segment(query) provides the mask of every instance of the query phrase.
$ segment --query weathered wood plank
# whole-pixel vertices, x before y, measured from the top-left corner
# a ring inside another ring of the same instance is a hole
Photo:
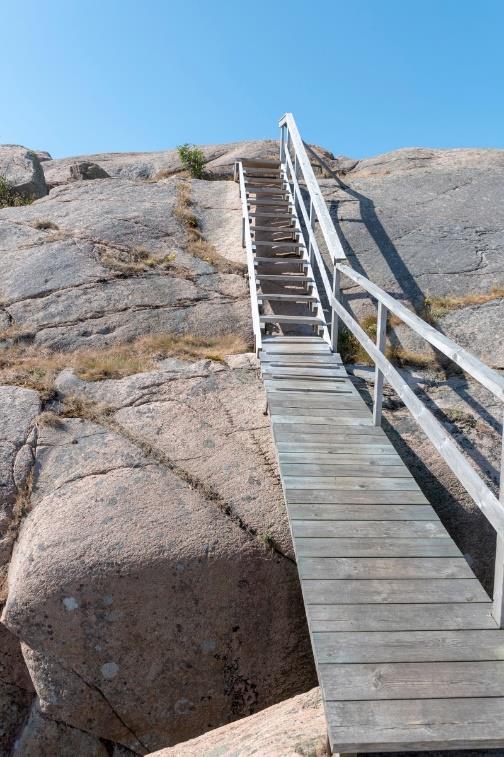
[[[284,485],[287,490],[300,490],[309,488],[312,490],[353,490],[378,492],[383,491],[420,491],[416,482],[410,477],[400,477],[398,478],[381,476],[375,477],[352,476],[348,475],[340,476],[307,477],[295,476],[287,476],[283,476]]]
[[[384,443],[388,440],[383,433],[378,433],[382,429],[371,426],[367,426],[362,429],[355,427],[347,427],[340,433],[320,433],[295,430],[295,426],[292,430],[279,430],[273,425],[274,437],[280,442],[295,442],[300,443],[301,439],[304,444],[325,444],[344,443],[346,437],[352,436],[350,443],[375,443],[379,442]],[[312,428],[317,429],[314,425]]]
[[[329,725],[329,734],[333,752],[390,751],[445,749],[490,748],[500,747],[503,743],[504,697],[489,698],[432,699],[399,700],[368,702],[327,702],[326,709]]]
[[[293,504],[347,504],[351,503],[372,504],[427,504],[427,500],[420,491],[396,490],[359,490],[343,489],[339,490],[317,489],[286,489],[285,494],[288,505]]]
[[[339,520],[329,521],[292,519],[291,523],[294,537],[315,538],[411,538],[418,537],[428,538],[447,537],[447,532],[439,520],[420,520],[416,521],[406,520],[353,521]]]
[[[353,558],[330,556],[332,557],[298,557],[298,571],[301,579],[319,579],[323,580],[338,579],[396,579],[429,578],[437,579],[444,578],[472,578],[473,574],[463,556],[453,557],[400,557],[396,558],[384,557],[361,557]]]
[[[382,477],[405,478],[411,481],[411,475],[406,467],[402,465],[378,465],[364,464],[359,467],[359,463],[347,464],[340,463],[336,465],[297,464],[289,464],[280,459],[280,467],[282,475],[287,478],[300,477],[304,480],[308,478],[341,477],[343,476],[364,478],[384,476]]]
[[[319,367],[309,367],[305,366],[301,367],[271,366],[269,367],[263,366],[262,373],[265,378],[285,378],[289,377],[313,379],[318,379],[339,378],[346,377],[346,372],[342,368],[321,366]]]
[[[449,537],[443,538],[367,538],[363,539],[349,538],[307,538],[297,537],[295,544],[296,553],[298,560],[303,557],[350,557],[354,558],[373,557],[400,557],[404,558],[427,557],[463,557],[454,542]]]
[[[291,520],[309,520],[320,523],[320,538],[330,535],[323,532],[327,521],[337,521],[341,520],[382,522],[387,521],[439,521],[438,517],[429,505],[405,504],[366,504],[346,502],[342,504],[289,504],[288,513]]]
[[[363,471],[366,469],[373,469],[385,466],[398,467],[402,465],[402,459],[396,454],[380,454],[338,453],[332,454],[324,453],[320,454],[308,452],[301,453],[297,452],[279,452],[278,455],[279,462],[283,465],[291,465],[296,464],[296,469],[303,473],[306,468],[310,467],[310,470],[318,470],[321,474],[327,470],[336,472],[338,467],[352,464],[359,467]]]
[[[376,440],[372,437],[365,439],[361,437],[353,437],[352,443],[346,444],[342,443],[317,443],[298,441],[300,442],[277,442],[277,448],[279,452],[294,452],[299,454],[303,452],[314,454],[317,453],[328,455],[349,454],[355,453],[374,454],[390,454],[394,453],[394,449],[387,444]]]
[[[424,699],[460,697],[504,697],[504,661],[487,661],[400,663],[368,664],[320,664],[318,672],[326,700],[359,700]]]
[[[313,419],[320,418],[320,422],[326,420],[331,423],[339,417],[369,418],[369,411],[365,406],[357,405],[353,399],[349,398],[345,398],[338,401],[337,407],[331,409],[323,408],[313,408],[307,403],[305,407],[294,407],[279,405],[275,402],[271,402],[270,413],[271,418],[276,420],[276,415],[290,420],[287,421],[292,423],[291,418],[303,419],[295,422],[305,422],[305,418]]]
[[[302,585],[305,604],[380,604],[391,603],[396,604],[484,602],[489,599],[478,580],[474,579],[419,579],[403,580],[399,579],[341,580],[317,580],[305,579]],[[316,651],[317,660],[321,658]],[[504,654],[504,643],[502,649]]]
[[[356,426],[360,428],[368,426],[372,426],[372,421],[367,414],[360,416],[354,415],[352,411],[346,411],[333,417],[293,415],[283,414],[276,411],[271,411],[271,420],[280,431],[283,426],[287,428],[294,423],[297,426],[305,425],[311,431],[313,427],[321,428],[325,434],[328,430],[335,429],[339,426]],[[338,434],[343,432],[338,430]]]
[[[487,598],[487,602],[432,604],[361,604],[349,605],[335,604],[307,605],[307,615],[311,632],[352,631],[451,630],[474,629],[495,629],[496,625],[491,613],[491,603]]]
[[[268,394],[268,403],[271,407],[286,408],[294,408],[299,407],[312,409],[331,410],[338,412],[343,408],[358,408],[362,411],[367,410],[366,405],[358,398],[353,387],[351,387],[348,394],[322,394],[315,396],[307,396],[301,392],[291,392],[283,394]]]
[[[437,629],[433,631],[398,631],[314,633],[313,638],[316,656],[319,663],[425,662],[430,662],[504,660],[504,631],[499,629],[489,630],[468,630],[442,631]]]

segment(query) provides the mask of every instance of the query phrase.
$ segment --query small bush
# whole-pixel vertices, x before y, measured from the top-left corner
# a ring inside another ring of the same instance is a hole
[[[12,207],[21,206],[29,204],[33,201],[31,198],[20,195],[15,192],[12,186],[7,180],[6,178],[0,175],[0,209],[8,207]]]
[[[204,154],[200,149],[191,144],[186,143],[176,148],[177,149],[183,168],[188,171],[192,178],[202,179],[204,175]]]

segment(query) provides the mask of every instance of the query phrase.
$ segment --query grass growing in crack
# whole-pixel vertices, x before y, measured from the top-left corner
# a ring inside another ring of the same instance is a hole
[[[204,166],[205,158],[202,150],[192,145],[185,143],[185,144],[178,146],[177,149],[181,163],[184,169],[187,170],[192,178],[201,179],[204,177]]]
[[[21,195],[15,191],[12,185],[4,176],[0,175],[0,209],[8,207],[17,207],[27,205],[33,203],[33,198],[25,195]]]
[[[359,341],[348,329],[343,326],[338,336],[338,350],[344,363],[354,363],[373,364],[372,360]],[[367,315],[358,323],[370,338],[375,341],[377,332],[377,318],[373,315]]]
[[[176,258],[176,253],[174,252],[167,254],[160,258],[154,257],[150,251],[140,246],[132,249],[128,248],[111,247],[106,245],[99,245],[100,260],[102,264],[115,271],[125,274],[140,274],[152,269],[159,268],[165,270],[171,268]]]
[[[22,521],[29,511],[31,494],[33,483],[33,468],[28,475],[24,485],[18,492],[12,510],[12,515],[6,531],[3,536],[4,543],[3,548],[10,553],[17,538]],[[7,576],[10,559],[9,556],[0,568],[0,605],[6,601],[8,589],[7,580]]]
[[[397,345],[388,345],[384,353],[393,364],[400,366],[410,366],[424,368],[434,368],[437,364],[435,358],[429,354],[416,352]],[[338,343],[338,350],[344,363],[351,363],[374,364],[372,360],[359,341],[349,330],[344,328],[339,332]],[[368,336],[375,342],[377,333],[377,318],[373,315],[367,315],[359,323]],[[387,328],[391,325],[388,320]]]
[[[38,219],[32,223],[33,228],[40,230],[59,230],[59,226],[50,220],[48,219]]]
[[[190,183],[186,181],[180,181],[177,187],[177,199],[174,211],[175,216],[186,229],[186,242],[185,249],[192,255],[214,266],[219,272],[244,274],[246,268],[244,264],[231,261],[219,254],[214,245],[208,242],[203,236],[198,219],[193,210],[193,203]]]
[[[504,286],[493,287],[488,293],[478,293],[459,296],[448,296],[433,298],[429,297],[425,299],[425,308],[430,318],[429,322],[434,322],[454,310],[462,309],[470,306],[484,304],[491,301],[504,298]]]
[[[132,342],[94,350],[80,350],[69,353],[57,352],[42,352],[32,346],[24,347],[17,344],[0,351],[0,383],[18,385],[38,391],[44,403],[55,397],[55,379],[59,372],[65,368],[72,368],[81,379],[95,381],[106,379],[119,379],[130,375],[155,369],[157,360],[169,357],[176,357],[187,360],[204,359],[222,362],[226,355],[247,352],[251,347],[242,336],[234,334],[205,338],[192,335],[178,336],[161,333],[138,338]]]

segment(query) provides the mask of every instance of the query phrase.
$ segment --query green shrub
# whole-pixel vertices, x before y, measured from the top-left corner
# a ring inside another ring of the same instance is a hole
[[[193,145],[187,143],[177,148],[182,165],[189,173],[192,177],[200,179],[203,178],[204,172],[204,156],[203,151]]]
[[[14,190],[6,178],[0,175],[0,209],[8,207],[20,206],[30,204],[32,199],[18,195]]]

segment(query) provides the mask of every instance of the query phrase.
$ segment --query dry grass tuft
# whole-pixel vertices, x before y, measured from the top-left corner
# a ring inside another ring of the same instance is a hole
[[[156,366],[156,360],[168,357],[176,357],[187,360],[202,359],[222,361],[226,355],[249,351],[251,347],[242,336],[233,334],[208,338],[202,338],[191,335],[177,336],[166,334],[159,334],[141,337],[130,343],[93,350],[81,350],[70,353],[56,352],[43,352],[33,346],[25,347],[15,345],[0,351],[0,383],[21,386],[39,391],[43,403],[55,398],[55,379],[59,372],[65,368],[72,368],[80,378],[89,381],[96,381],[106,379],[119,379],[133,374],[153,370]]]
[[[435,368],[439,366],[434,356],[424,353],[420,353],[395,345],[389,345],[386,350],[386,355],[390,361],[401,367],[406,366],[410,366],[422,368]]]
[[[32,223],[33,228],[40,230],[59,230],[59,226],[50,220],[46,219],[39,219]]]
[[[372,360],[359,341],[350,331],[343,327],[339,335],[338,342],[338,350],[344,363],[352,363],[373,364]],[[377,318],[373,315],[367,315],[359,323],[369,337],[374,340],[376,339],[377,329]]]
[[[132,249],[126,248],[112,247],[105,245],[100,245],[99,248],[100,259],[101,263],[111,269],[121,273],[131,275],[144,273],[149,270],[156,268],[166,269],[171,268],[176,256],[175,252],[169,253],[160,258],[152,256],[151,252],[143,247],[139,246]]]
[[[44,411],[38,416],[37,421],[37,426],[43,426],[58,429],[64,428],[64,424],[60,417],[55,413],[51,411]]]
[[[114,409],[104,404],[96,403],[74,395],[68,395],[63,402],[60,411],[60,415],[65,418],[82,418],[96,423],[100,423],[114,412]]]
[[[487,293],[478,293],[459,296],[449,296],[434,298],[426,298],[425,303],[425,308],[430,317],[430,321],[435,321],[443,317],[449,312],[471,306],[483,304],[498,299],[504,298],[504,287],[494,287]]]
[[[177,186],[177,201],[174,210],[174,215],[185,228],[187,237],[186,250],[192,255],[212,265],[220,272],[243,274],[246,269],[245,264],[234,262],[229,260],[218,253],[214,245],[205,240],[200,228],[199,220],[192,210],[193,203],[191,192],[191,183],[181,180]]]

